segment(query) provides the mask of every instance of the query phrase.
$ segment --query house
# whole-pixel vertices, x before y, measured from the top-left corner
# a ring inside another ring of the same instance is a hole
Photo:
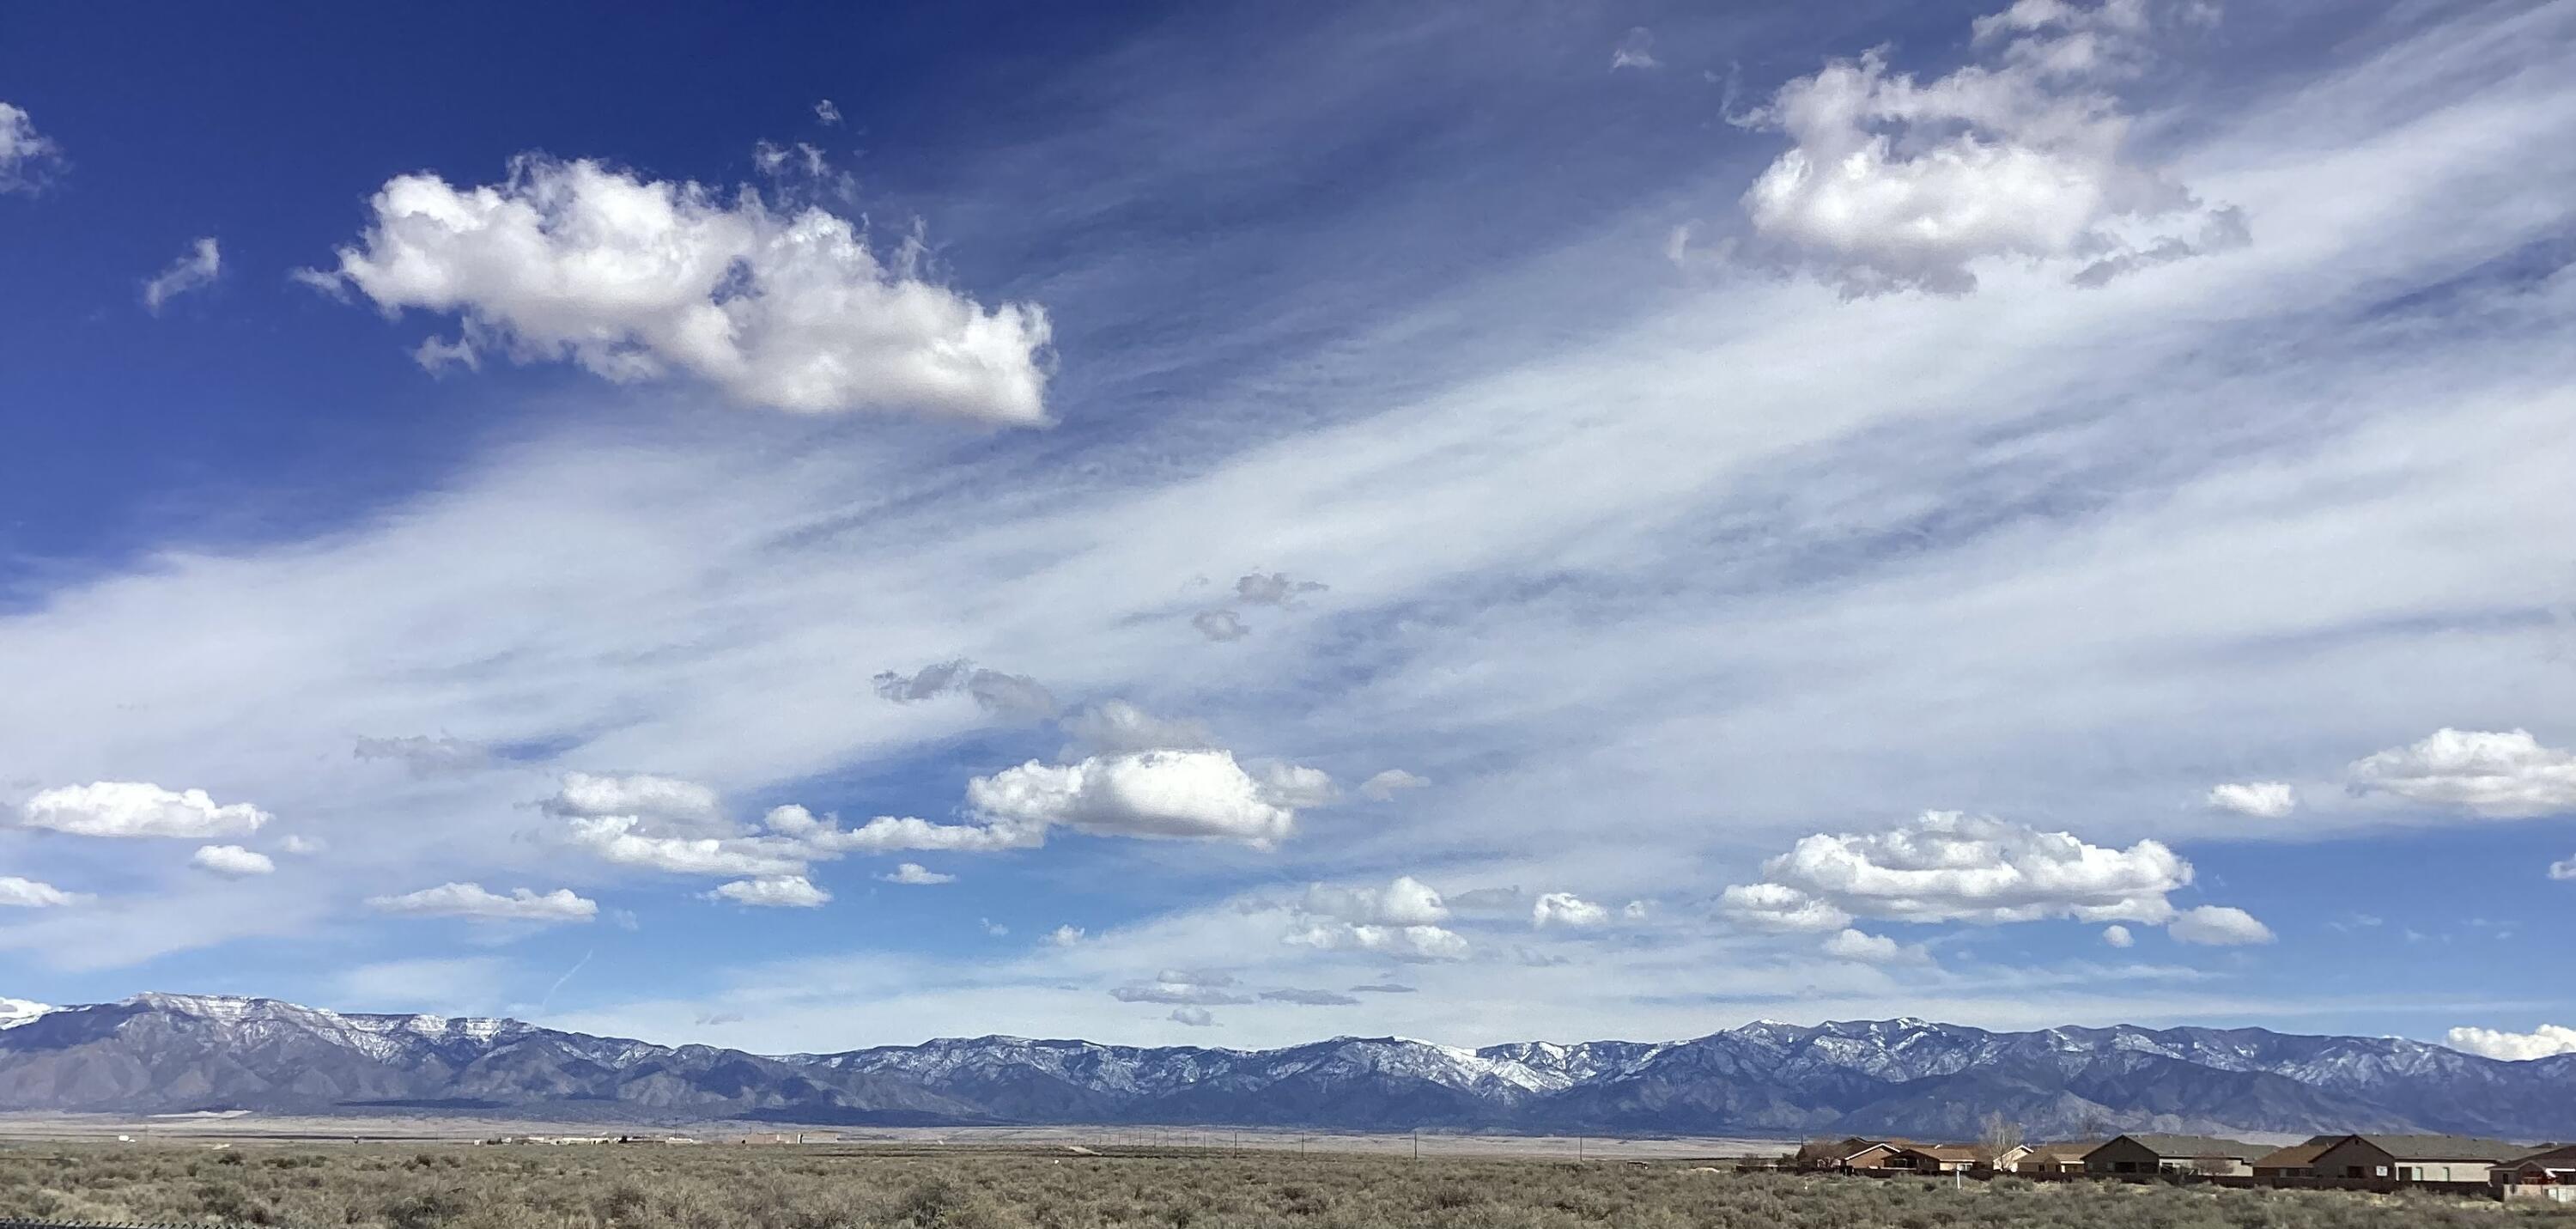
[[[2213,1137],[2149,1133],[2117,1136],[2085,1155],[2086,1172],[2096,1174],[2143,1174],[2174,1173],[2219,1176],[2251,1176],[2253,1161],[2270,1153],[2273,1149],[2240,1141]]]
[[[2319,1135],[2303,1143],[2282,1148],[2252,1161],[2253,1174],[2259,1178],[2315,1177],[2314,1163],[2319,1155],[2346,1137],[2336,1135]]]
[[[1996,1172],[2017,1172],[2021,1164],[2034,1150],[2028,1145],[2016,1144],[1997,1152],[1990,1152],[1981,1145],[1979,1149],[1980,1162]]]
[[[2088,1140],[2042,1144],[2027,1149],[2013,1168],[2019,1173],[2056,1174],[2080,1174],[2086,1172],[2084,1161],[2086,1155],[2101,1146],[2102,1140]]]
[[[1977,1145],[1955,1144],[1938,1145],[1917,1145],[1906,1149],[1914,1158],[1913,1170],[1923,1173],[1967,1172],[1981,1167],[1985,1161],[1983,1149]]]
[[[2544,1199],[2576,1204],[2576,1145],[2563,1145],[2542,1149],[2505,1162],[2491,1170],[2491,1181],[2504,1199]]]
[[[1890,1171],[1912,1172],[1917,1169],[1922,1159],[1911,1144],[1904,1141],[1870,1141],[1864,1148],[1844,1158],[1840,1168],[1878,1172]]]
[[[2439,1135],[2347,1135],[2312,1160],[2312,1171],[2320,1177],[2354,1179],[2392,1179],[2402,1182],[2488,1182],[2494,1166],[2525,1154],[2526,1149],[2495,1140]]]
[[[1866,1152],[1891,1147],[1888,1143],[1856,1137],[1848,1137],[1837,1140],[1811,1140],[1803,1144],[1792,1157],[1792,1166],[1802,1170],[1839,1170],[1849,1165],[1854,1157]]]

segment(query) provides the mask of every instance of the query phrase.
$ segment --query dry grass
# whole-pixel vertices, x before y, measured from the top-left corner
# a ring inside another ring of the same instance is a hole
[[[2005,1181],[1958,1190],[1939,1183],[1697,1171],[1685,1165],[1579,1167],[1562,1163],[1249,1154],[1081,1156],[1004,1150],[935,1152],[644,1146],[369,1148],[15,1147],[0,1151],[0,1216],[98,1221],[221,1222],[303,1227],[384,1226],[398,1229],[830,1229],[846,1225],[920,1229],[1296,1227],[1300,1229],[1920,1229],[2339,1229],[2343,1227],[2576,1229],[2567,1212],[2446,1198]]]

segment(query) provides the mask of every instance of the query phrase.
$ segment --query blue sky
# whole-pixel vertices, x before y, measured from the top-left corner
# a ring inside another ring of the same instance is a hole
[[[2185,1021],[2419,1036],[2518,1055],[2575,1043],[2576,999],[2514,972],[2576,902],[2576,384],[2575,5],[1983,1],[1975,4],[1490,7],[777,9],[608,23],[475,8],[299,17],[168,10],[146,24],[58,6],[0,21],[0,795],[0,993],[70,1003],[160,989],[264,994],[354,1009],[505,1013],[596,1031],[786,1052],[992,1032],[1248,1046],[1359,1032],[1458,1041],[1690,1036],[1750,1020],[1916,1015],[1990,1026]]]

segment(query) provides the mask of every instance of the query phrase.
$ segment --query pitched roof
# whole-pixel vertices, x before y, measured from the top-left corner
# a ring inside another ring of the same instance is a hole
[[[1923,1145],[1912,1147],[1910,1151],[1942,1161],[1963,1161],[1972,1162],[1984,1159],[1985,1153],[1980,1146],[1963,1144],[1945,1144],[1941,1145]]]
[[[2414,1160],[2498,1161],[2521,1154],[2525,1149],[2497,1140],[2445,1135],[2359,1135],[2360,1139],[2398,1159]]]
[[[2513,1158],[2508,1164],[2514,1165],[2535,1162],[2554,1168],[2576,1166],[2576,1144],[2546,1146]]]
[[[2341,1140],[2339,1136],[2285,1147],[2254,1160],[2252,1164],[2256,1169],[2273,1168],[2299,1168],[2311,1165],[2317,1157]]]
[[[2087,1140],[2046,1143],[2032,1146],[2031,1155],[2042,1159],[2078,1159],[2101,1146],[2101,1140]]]
[[[2147,1133],[2118,1136],[2144,1146],[2161,1157],[2193,1158],[2223,1156],[2251,1162],[2273,1150],[2267,1147],[2224,1138],[2173,1134]]]

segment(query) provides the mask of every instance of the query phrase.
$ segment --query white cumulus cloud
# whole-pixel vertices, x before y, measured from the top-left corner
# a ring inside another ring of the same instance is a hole
[[[0,876],[0,907],[35,908],[65,907],[85,903],[93,898],[85,894],[67,892],[48,884],[16,876]]]
[[[2104,943],[2114,948],[2124,949],[2133,946],[2135,941],[2133,933],[2126,926],[2114,924],[2104,928],[2100,935]]]
[[[1532,925],[1537,928],[1555,926],[1586,928],[1601,926],[1610,920],[1609,910],[1600,905],[1585,901],[1572,893],[1556,892],[1542,895],[1534,902],[1531,915]]]
[[[952,883],[956,881],[957,875],[934,872],[917,863],[904,862],[898,865],[895,871],[877,876],[884,882],[906,885],[926,886]]]
[[[1217,1023],[1212,1013],[1204,1007],[1177,1007],[1167,1016],[1171,1021],[1190,1027],[1214,1027]]]
[[[1464,960],[1470,952],[1468,942],[1457,933],[1435,925],[1393,925],[1357,924],[1317,919],[1291,931],[1284,941],[1327,951],[1370,953],[1401,961],[1420,962]]]
[[[1437,924],[1448,919],[1450,912],[1437,889],[1409,876],[1399,876],[1384,887],[1329,887],[1320,883],[1309,886],[1301,903],[1302,911],[1345,922],[1401,926]]]
[[[2447,1042],[2453,1049],[2505,1061],[2521,1061],[2576,1052],[2576,1028],[2543,1023],[2530,1033],[2518,1033],[2475,1027],[2454,1027],[2447,1032]]]
[[[60,161],[59,146],[36,129],[28,112],[12,104],[0,101],[0,193],[32,192],[41,187],[50,169]]]
[[[814,816],[807,808],[793,804],[771,809],[764,821],[768,829],[814,855],[827,856],[849,853],[880,853],[905,851],[986,852],[1043,845],[1045,833],[1044,825],[1009,822],[985,824],[939,824],[913,817],[880,816],[855,829],[842,830],[831,820]]]
[[[736,835],[735,827],[725,818],[716,791],[701,784],[675,778],[645,774],[619,776],[595,775],[577,771],[564,774],[559,791],[540,805],[547,813],[566,818],[624,817],[634,819],[636,831],[655,836],[696,835]]]
[[[229,878],[242,878],[268,875],[276,870],[274,861],[266,855],[236,845],[220,844],[202,846],[190,857],[190,865],[216,875]]]
[[[1737,921],[1769,930],[1833,931],[1860,917],[1909,922],[1961,921],[1993,925],[2064,917],[2080,921],[2164,923],[2175,915],[2166,895],[2191,883],[2192,867],[2161,843],[2145,839],[2124,850],[2092,845],[2066,832],[2053,833],[1986,817],[1936,811],[1923,813],[1913,823],[1880,833],[1810,835],[1764,865],[1764,882],[1727,888],[1721,907]]]
[[[2567,859],[2552,863],[2547,870],[2547,877],[2555,881],[2576,881],[2576,855]]]
[[[2242,909],[2222,906],[2199,906],[2183,912],[2173,918],[2167,926],[2168,933],[2177,941],[2199,945],[2228,946],[2270,943],[2276,938],[2270,929]]]
[[[1793,145],[1762,173],[1741,201],[1758,235],[1798,253],[1850,294],[1910,288],[1956,293],[1976,286],[1972,263],[1990,257],[2084,261],[2083,282],[2244,242],[2244,219],[2232,209],[2205,207],[2183,186],[2130,158],[2125,148],[2131,120],[2108,89],[2143,63],[2155,32],[2146,0],[2086,4],[2025,2],[1976,24],[1977,42],[1994,63],[1968,65],[1928,83],[1891,69],[1881,48],[1791,81],[1742,123],[1785,133]]]
[[[21,805],[22,826],[96,837],[163,838],[201,838],[250,835],[272,819],[269,814],[248,803],[218,804],[202,789],[174,791],[143,782],[96,782],[86,785],[57,787],[37,793]]]
[[[414,916],[437,916],[547,923],[591,921],[599,911],[596,903],[564,888],[541,894],[526,888],[514,889],[508,896],[500,895],[471,882],[453,882],[405,894],[369,898],[368,905],[382,912]]]
[[[749,190],[728,194],[691,182],[653,181],[594,162],[528,154],[516,159],[502,183],[460,189],[428,173],[399,176],[382,185],[359,243],[337,250],[337,266],[305,280],[354,288],[389,313],[410,309],[459,315],[468,354],[499,353],[519,362],[567,359],[612,381],[629,382],[685,374],[714,385],[739,403],[803,413],[916,409],[1009,426],[1042,424],[1048,317],[1035,305],[984,306],[925,277],[916,241],[883,258],[852,222],[817,208],[778,212]]]
[[[1756,929],[1789,933],[1806,933],[1839,930],[1854,920],[1850,913],[1795,888],[1773,883],[1728,886],[1721,894],[1720,910],[1735,923]]]
[[[1287,837],[1293,831],[1296,809],[1273,796],[1278,777],[1267,783],[1255,779],[1225,750],[1157,750],[1091,757],[1071,764],[1050,765],[1035,761],[969,782],[968,806],[992,822],[1030,829],[1060,825],[1096,835],[1137,837],[1227,839],[1263,846]]]
[[[705,895],[710,899],[720,899],[751,907],[817,908],[832,900],[830,893],[813,884],[801,874],[775,874],[724,883]]]
[[[2294,787],[2284,782],[2222,783],[2209,791],[2205,802],[2211,807],[2257,818],[2274,819],[2285,817],[2297,809],[2298,799]]]
[[[2350,765],[2353,787],[2367,793],[2381,793],[2421,805],[2459,808],[2485,817],[2518,818],[2576,812],[2576,753],[2543,745],[2526,729],[2482,733],[2444,727],[2413,745],[2380,751]]]
[[[613,864],[680,874],[769,876],[802,874],[811,852],[795,842],[780,839],[652,836],[638,830],[642,822],[635,816],[606,816],[569,820],[568,829],[570,842]]]
[[[1304,766],[1273,762],[1260,765],[1261,797],[1275,805],[1294,810],[1325,806],[1340,798],[1340,787],[1322,770]]]
[[[1880,965],[1920,964],[1929,962],[1930,956],[1922,946],[1902,944],[1890,937],[1870,934],[1856,929],[1846,928],[1828,937],[1820,946],[1825,954],[1834,958],[1858,963]]]
[[[142,299],[147,309],[155,313],[171,298],[212,285],[221,272],[221,257],[218,241],[213,237],[198,238],[188,251],[161,272],[143,283]]]

